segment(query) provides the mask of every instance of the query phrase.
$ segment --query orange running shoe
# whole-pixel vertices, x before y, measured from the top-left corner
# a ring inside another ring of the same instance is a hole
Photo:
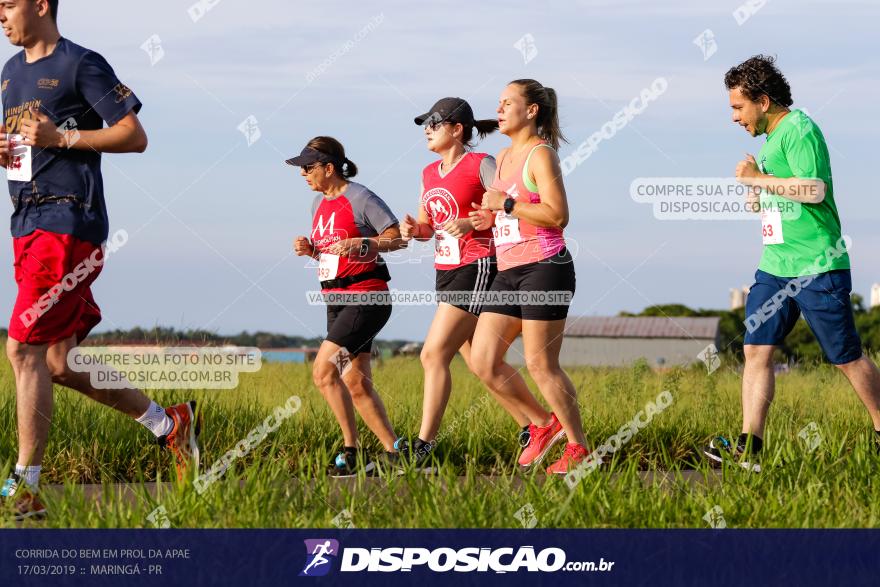
[[[547,468],[547,474],[553,474],[564,475],[589,458],[590,452],[584,446],[574,443],[568,443],[561,458]]]
[[[539,427],[532,424],[529,425],[530,441],[521,454],[518,461],[519,465],[523,467],[528,467],[537,466],[545,457],[555,444],[565,436],[565,433],[555,414],[551,414],[551,422],[547,426]]]
[[[158,437],[157,441],[159,445],[170,449],[174,455],[178,480],[183,481],[188,474],[191,466],[196,476],[198,472],[200,459],[200,452],[198,442],[201,425],[201,416],[196,417],[196,401],[190,401],[185,403],[174,405],[165,409],[166,414],[173,420],[174,426],[169,434]]]
[[[27,486],[22,483],[21,479],[17,474],[13,473],[5,482],[0,492],[0,496],[4,497],[4,502],[10,501],[14,499],[13,512],[13,517],[15,521],[23,521],[30,518],[39,519],[45,518],[47,514],[47,510],[37,493],[32,492]]]

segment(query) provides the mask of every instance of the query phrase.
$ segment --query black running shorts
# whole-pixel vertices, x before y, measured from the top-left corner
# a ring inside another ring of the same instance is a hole
[[[381,305],[339,305],[327,306],[327,340],[345,348],[351,356],[355,356],[363,352],[369,353],[372,349],[373,340],[390,318],[392,310],[390,303]]]
[[[499,271],[488,293],[488,300],[481,311],[503,314],[526,320],[537,320],[548,321],[566,319],[571,299],[575,291],[576,280],[573,259],[566,247],[558,253],[541,261],[511,268],[503,271]]]
[[[489,289],[497,273],[496,259],[492,257],[484,257],[461,267],[448,270],[437,270],[435,287],[438,295],[438,299],[465,311],[478,316],[482,310],[484,293]],[[448,299],[444,299],[444,293],[448,293]]]

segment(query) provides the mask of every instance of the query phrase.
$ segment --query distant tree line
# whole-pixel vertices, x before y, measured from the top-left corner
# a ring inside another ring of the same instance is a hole
[[[208,345],[215,346],[230,345],[256,347],[263,349],[272,349],[296,347],[319,347],[324,338],[295,336],[260,331],[252,333],[246,331],[233,335],[225,335],[205,330],[197,329],[179,330],[174,328],[157,326],[149,329],[137,327],[128,330],[120,329],[99,332],[90,334],[83,344],[95,346],[118,345],[154,345],[169,346]],[[404,340],[375,340],[375,346],[381,351],[388,349],[393,352],[409,342]],[[0,335],[5,340],[8,331],[0,328]]]
[[[720,340],[719,351],[732,355],[742,361],[743,351],[743,342],[746,331],[744,308],[736,310],[721,310],[693,309],[681,304],[665,304],[651,306],[636,314],[621,311],[620,316],[683,317],[719,317]],[[777,361],[796,363],[808,363],[825,361],[821,348],[803,318],[801,318],[778,351]],[[880,349],[880,306],[868,310],[864,304],[864,298],[858,294],[852,294],[851,299],[857,328],[865,350],[870,353],[877,353]]]

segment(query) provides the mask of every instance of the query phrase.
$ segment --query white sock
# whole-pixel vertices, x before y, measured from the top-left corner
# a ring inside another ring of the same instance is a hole
[[[143,425],[153,433],[157,437],[169,434],[173,428],[173,420],[166,414],[164,408],[152,401],[146,412],[140,417],[136,421]]]
[[[24,484],[28,486],[32,491],[36,492],[38,488],[40,474],[41,472],[41,466],[27,466],[16,464],[15,469],[15,473],[20,477]]]

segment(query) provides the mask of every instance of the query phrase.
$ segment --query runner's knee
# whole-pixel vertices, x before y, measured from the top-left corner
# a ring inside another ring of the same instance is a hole
[[[316,386],[322,390],[335,384],[340,380],[339,374],[334,364],[328,361],[324,361],[316,360],[313,369],[313,381]]]
[[[371,396],[371,390],[369,384],[361,378],[354,380],[346,381],[346,386],[353,401],[357,401]]]
[[[45,347],[29,345],[8,339],[6,347],[7,356],[10,362],[18,369],[31,369],[35,368],[41,364],[45,365],[46,361],[46,351]]]
[[[440,366],[450,363],[451,355],[443,349],[437,346],[431,345],[425,345],[420,354],[420,359],[424,368]]]
[[[526,366],[529,373],[536,382],[555,378],[560,375],[561,371],[558,361],[552,357],[544,356],[535,356],[526,359]]]
[[[493,356],[484,355],[472,356],[471,361],[471,370],[483,383],[488,383],[500,376],[501,372],[502,361],[496,361]]]
[[[745,360],[750,363],[772,365],[775,347],[768,345],[745,345],[743,346]]]

